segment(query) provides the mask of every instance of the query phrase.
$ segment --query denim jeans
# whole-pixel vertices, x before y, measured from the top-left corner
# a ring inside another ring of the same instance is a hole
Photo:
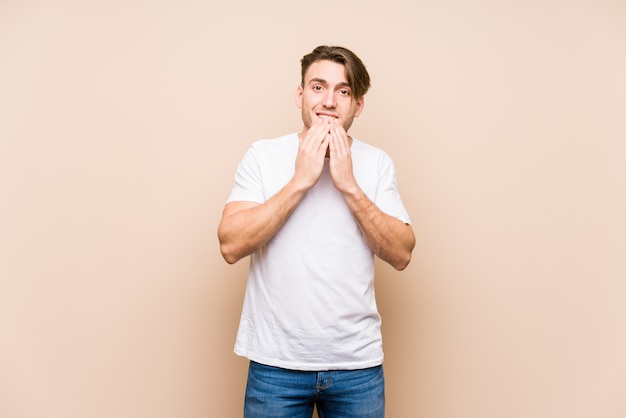
[[[385,403],[383,366],[358,370],[324,371],[295,371],[263,365],[255,362],[250,362],[244,408],[244,418],[268,418],[272,417],[293,418],[311,418],[315,404],[320,418],[383,418]]]

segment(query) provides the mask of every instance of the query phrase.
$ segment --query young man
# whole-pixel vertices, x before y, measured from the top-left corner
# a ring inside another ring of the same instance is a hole
[[[315,404],[320,417],[384,417],[384,390],[382,338],[374,291],[374,255],[400,270],[409,264],[415,240],[409,217],[398,192],[393,162],[387,154],[348,135],[352,121],[362,113],[370,79],[366,67],[354,53],[343,47],[320,46],[302,58],[302,81],[296,92],[296,104],[302,111],[303,130],[279,138],[254,142],[245,154],[236,172],[235,184],[224,210],[218,233],[222,255],[229,264],[250,255],[249,276],[234,353],[248,358],[250,362],[244,409],[246,418],[269,417],[311,417]]]

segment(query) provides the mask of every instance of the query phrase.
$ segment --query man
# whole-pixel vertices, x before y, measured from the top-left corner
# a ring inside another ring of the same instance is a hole
[[[268,417],[311,417],[315,404],[320,417],[384,417],[384,394],[383,357],[379,315],[374,294],[374,254],[400,271],[408,265],[415,242],[410,220],[398,193],[393,162],[387,154],[348,135],[353,119],[361,114],[370,80],[366,67],[354,53],[342,47],[320,46],[302,58],[302,80],[296,91],[296,104],[302,111],[303,131],[274,139],[254,142],[243,157],[236,172],[235,184],[224,210],[218,233],[222,255],[229,264],[250,255],[249,276],[234,353],[248,358],[250,362],[244,409],[245,418]]]

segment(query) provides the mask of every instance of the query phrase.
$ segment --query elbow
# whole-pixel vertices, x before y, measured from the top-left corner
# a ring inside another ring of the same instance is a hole
[[[225,261],[229,264],[234,264],[242,258],[243,258],[239,253],[234,245],[228,243],[224,241],[220,240],[220,250],[221,254]]]
[[[400,271],[405,269],[409,264],[412,258],[412,253],[416,242],[415,237],[412,232],[410,238],[403,247],[396,255],[395,259],[390,263],[395,270]]]
[[[411,260],[412,254],[412,246],[404,249],[396,249],[393,251],[386,252],[384,251],[374,251],[374,254],[398,271],[404,270],[409,264]]]
[[[235,264],[239,259],[235,257],[222,253],[222,255],[225,261],[229,264]]]
[[[409,264],[411,260],[411,254],[410,251],[407,255],[391,263],[392,267],[398,271],[402,271],[406,269],[406,268]]]
[[[242,258],[238,253],[237,247],[233,241],[229,239],[223,228],[221,223],[217,235],[219,243],[220,252],[225,261],[229,264],[234,264]]]
[[[411,260],[411,251],[403,251],[395,253],[374,253],[381,259],[398,271],[404,270],[409,264]]]
[[[227,248],[227,246],[223,244],[220,244],[220,249],[222,256],[227,263],[232,265],[233,264],[234,264],[242,258],[236,254],[232,249]]]

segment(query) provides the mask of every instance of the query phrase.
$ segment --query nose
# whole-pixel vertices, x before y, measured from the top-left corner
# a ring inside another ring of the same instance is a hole
[[[331,90],[333,89],[328,89],[324,97],[323,102],[323,103],[325,107],[331,109],[335,108],[336,104],[335,95],[334,91]]]

